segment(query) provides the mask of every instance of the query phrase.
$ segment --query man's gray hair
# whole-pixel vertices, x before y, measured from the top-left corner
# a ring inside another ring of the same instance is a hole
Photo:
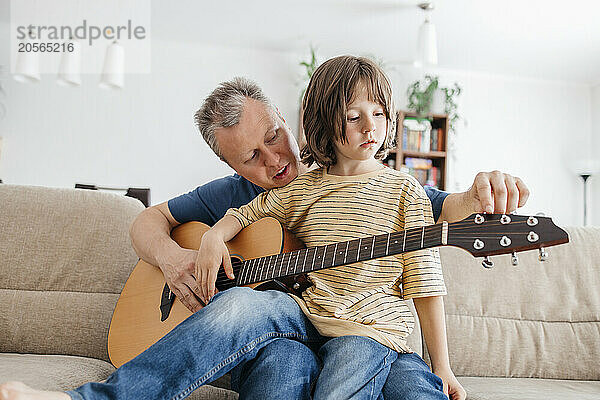
[[[240,77],[236,77],[229,81],[222,82],[204,101],[201,107],[194,115],[194,120],[205,141],[218,157],[225,161],[218,146],[215,136],[215,129],[236,126],[239,122],[243,111],[244,101],[249,98],[259,101],[267,105],[271,105],[270,101],[259,86],[254,82],[246,78]]]

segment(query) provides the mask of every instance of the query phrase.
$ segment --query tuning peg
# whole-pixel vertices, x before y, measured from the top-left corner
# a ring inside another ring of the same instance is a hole
[[[518,259],[516,251],[511,254],[511,262],[513,266],[517,266],[518,264]]]
[[[491,260],[489,256],[485,256],[482,262],[482,266],[485,268],[489,269],[493,267],[494,265],[493,261]]]
[[[539,259],[541,262],[546,261],[548,257],[548,253],[543,246],[539,250]]]

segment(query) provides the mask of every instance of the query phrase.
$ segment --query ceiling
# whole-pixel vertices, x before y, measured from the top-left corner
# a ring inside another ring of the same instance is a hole
[[[411,64],[415,59],[418,28],[424,19],[423,13],[417,6],[418,0],[239,0],[217,1],[181,0],[152,0],[152,39],[160,39],[257,48],[308,54],[309,43],[316,45],[319,54],[330,55],[343,53],[370,54],[389,64]],[[460,70],[468,70],[595,85],[600,84],[600,0],[579,0],[576,7],[563,0],[437,0],[431,17],[437,30],[439,67]],[[8,0],[0,0],[0,21],[9,22]]]
[[[351,53],[356,54],[371,54],[388,63],[413,63],[416,53],[416,41],[418,28],[425,18],[418,6],[419,0],[306,0],[205,1],[189,0],[165,1],[153,0],[152,5],[152,30],[154,35],[170,39],[255,47],[308,53],[309,42],[315,44],[323,54]],[[437,29],[439,66],[443,68],[480,71],[596,85],[600,83],[600,0],[579,0],[576,7],[563,0],[437,0],[432,17]]]

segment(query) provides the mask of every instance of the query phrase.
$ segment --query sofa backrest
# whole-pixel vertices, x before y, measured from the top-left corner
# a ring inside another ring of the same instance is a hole
[[[79,355],[108,360],[107,345],[108,328],[114,307],[126,280],[138,259],[132,248],[128,233],[131,222],[144,208],[141,202],[132,198],[96,191],[10,185],[0,184],[0,352]]]
[[[448,291],[445,301],[448,341],[451,365],[455,374],[465,376],[525,377],[600,380],[600,374],[600,245],[600,227],[578,228],[567,228],[570,238],[570,243],[548,248],[549,258],[544,262],[538,261],[538,250],[518,253],[519,266],[511,266],[510,255],[493,256],[494,268],[488,271],[481,266],[481,258],[476,259],[463,250],[447,247],[441,249],[441,258]]]

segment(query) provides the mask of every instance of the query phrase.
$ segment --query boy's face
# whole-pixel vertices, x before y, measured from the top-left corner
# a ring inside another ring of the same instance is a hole
[[[238,174],[265,189],[270,189],[286,185],[298,176],[300,161],[298,145],[284,121],[272,108],[256,100],[247,99],[239,123],[232,127],[216,129],[215,134],[222,156],[227,162]]]
[[[347,141],[343,143],[338,137],[335,142],[335,150],[338,163],[351,160],[358,161],[367,160],[373,158],[384,142],[387,130],[387,120],[383,106],[375,102],[369,100],[366,88],[362,85],[358,85],[355,92],[354,98],[347,108],[346,123],[346,135]]]

